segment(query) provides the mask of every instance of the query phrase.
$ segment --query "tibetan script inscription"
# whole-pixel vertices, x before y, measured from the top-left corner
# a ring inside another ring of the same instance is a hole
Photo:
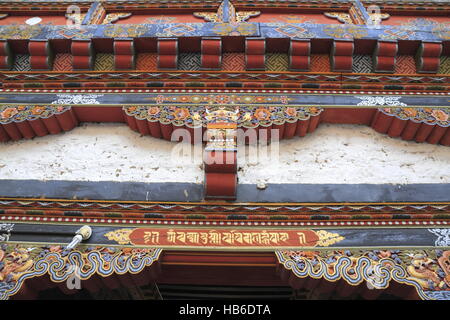
[[[173,227],[171,228],[153,228],[119,229],[106,233],[105,237],[118,243],[124,245],[134,245],[164,247],[210,247],[214,248],[239,247],[279,248],[310,247],[327,247],[345,239],[338,234],[329,232],[325,230],[266,229],[261,230],[255,229],[245,229],[219,228],[215,229],[197,228],[181,228]]]
[[[311,247],[315,247],[321,238],[313,230],[277,230],[269,229],[265,230],[245,229],[202,229],[198,228],[194,229],[182,228],[157,228],[153,229],[140,228],[129,231],[129,243],[136,245],[159,246],[206,247],[296,247],[300,246]],[[109,233],[108,238],[115,238]]]

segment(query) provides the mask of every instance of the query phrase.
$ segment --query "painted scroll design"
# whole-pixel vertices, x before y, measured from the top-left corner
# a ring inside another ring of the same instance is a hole
[[[131,116],[139,120],[147,120],[151,122],[159,122],[162,124],[172,124],[176,126],[186,126],[192,128],[200,127],[201,126],[206,127],[212,112],[214,112],[216,117],[221,117],[223,122],[237,123],[237,127],[251,128],[255,128],[259,126],[267,127],[273,124],[280,125],[287,123],[294,123],[298,121],[306,121],[312,117],[320,115],[324,109],[317,107],[290,107],[280,106],[274,107],[256,106],[222,107],[210,112],[208,116],[206,111],[209,106],[191,106],[187,107],[165,106],[124,106],[123,109],[126,115]]]
[[[435,242],[435,246],[438,247],[450,247],[450,229],[429,229],[427,230],[437,236],[437,238]]]
[[[83,104],[100,104],[100,103],[97,99],[104,96],[103,94],[99,95],[93,94],[84,95],[66,94],[59,94],[57,95],[58,99],[53,101],[52,104],[68,105]]]
[[[337,39],[357,39],[362,38],[368,36],[369,32],[367,28],[361,26],[348,24],[342,25],[327,25],[323,27],[323,32],[327,35]]]
[[[140,25],[126,24],[122,25],[110,24],[106,24],[105,27],[104,32],[103,32],[105,36],[113,38],[128,37],[139,37],[145,34],[148,30],[148,26],[144,25]]]
[[[37,38],[43,31],[43,24],[39,24],[31,26],[26,25],[14,24],[10,24],[5,26],[1,26],[0,38],[5,39],[30,39]]]
[[[323,279],[333,282],[342,279],[351,285],[355,286],[366,282],[369,288],[380,289],[387,289],[392,280],[402,284],[410,285],[415,287],[420,297],[425,300],[450,300],[450,269],[448,268],[450,251],[436,250],[373,250],[369,251],[353,250],[338,250],[336,251],[275,251],[278,260],[286,269],[290,270],[299,278],[311,277],[315,279]],[[443,267],[445,259],[447,268]]]
[[[140,249],[138,248],[131,248],[81,247],[74,251],[65,251],[62,246],[26,247],[22,245],[2,244],[0,247],[0,300],[5,300],[18,292],[23,284],[25,280],[41,276],[48,274],[53,282],[60,282],[67,281],[78,269],[80,280],[86,280],[96,274],[106,278],[114,273],[120,275],[127,273],[136,274],[142,271],[146,267],[150,266],[157,260],[162,251],[161,249],[151,248]]]
[[[70,110],[71,106],[54,106],[50,105],[42,106],[31,106],[27,105],[17,106],[11,106],[5,105],[0,107],[0,124],[8,124],[13,122],[18,123],[16,122],[30,121],[38,119],[46,119],[56,115],[64,113]]]
[[[1,224],[0,225],[0,241],[8,241],[10,236],[10,234],[14,227],[14,224],[7,223],[3,223]]]
[[[384,106],[406,107],[408,105],[405,103],[399,100],[403,97],[399,97],[391,96],[393,97],[381,96],[357,96],[355,97],[359,99],[362,101],[357,104],[357,106],[379,106],[377,105]]]
[[[429,125],[437,125],[441,127],[450,127],[450,122],[449,118],[450,110],[447,108],[380,108],[379,111],[387,115],[395,117],[402,120],[409,120],[416,123],[423,123]]]

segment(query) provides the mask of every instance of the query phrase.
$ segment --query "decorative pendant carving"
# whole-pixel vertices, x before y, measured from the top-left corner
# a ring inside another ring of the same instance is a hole
[[[15,244],[0,244],[0,251],[0,291],[0,300],[4,300],[17,293],[20,289],[25,280],[48,274],[51,282],[65,282],[77,272],[77,276],[82,280],[86,280],[96,274],[105,277],[115,274],[121,275],[127,273],[135,274],[140,272],[157,261],[162,250],[154,248],[146,248],[90,247],[84,246],[71,251],[65,250],[61,245],[45,246],[26,246]]]
[[[360,21],[358,21],[359,17],[355,15],[353,20],[351,14],[343,12],[325,12],[324,15],[330,18],[336,19],[340,22],[344,23],[345,24],[365,24]],[[369,16],[374,23],[374,25],[379,24],[380,24],[382,20],[388,19],[391,15],[384,13],[368,13]],[[354,19],[357,20],[357,21],[354,21]]]
[[[193,13],[195,17],[203,18],[205,21],[210,22],[222,23],[225,22],[232,24],[234,24],[247,21],[250,17],[258,16],[260,13],[260,11],[241,11],[237,12],[233,4],[227,0],[223,0],[216,13],[212,12],[195,12]]]
[[[387,289],[392,281],[402,284],[414,286],[422,299],[429,300],[450,300],[449,275],[449,259],[450,251],[445,251],[432,249],[424,250],[385,250],[381,249],[369,250],[350,250],[340,249],[338,250],[314,251],[290,251],[286,250],[276,251],[277,258],[285,268],[292,271],[294,275],[300,278],[311,277],[315,279],[323,279],[334,282],[341,279],[353,286],[359,285],[365,282],[370,289]]]
[[[133,14],[131,13],[110,13],[112,14],[107,14],[103,21],[102,22],[103,25],[108,24],[112,24],[112,23],[117,21],[120,19],[122,19],[130,17]]]
[[[341,12],[325,12],[324,15],[330,18],[336,19],[341,22],[345,24],[353,24],[353,22],[350,16],[350,14]]]

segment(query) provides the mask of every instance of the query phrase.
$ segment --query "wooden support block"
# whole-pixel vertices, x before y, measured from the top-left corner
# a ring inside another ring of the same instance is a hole
[[[311,44],[309,39],[301,40],[297,40],[291,39],[290,43],[289,56],[289,69],[293,71],[309,71],[310,67],[310,60]]]
[[[174,70],[177,69],[178,61],[178,40],[175,38],[159,38],[157,46],[158,52],[158,69]]]

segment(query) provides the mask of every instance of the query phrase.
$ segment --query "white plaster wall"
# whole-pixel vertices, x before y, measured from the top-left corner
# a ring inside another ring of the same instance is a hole
[[[332,125],[322,124],[315,132],[304,137],[281,141],[278,156],[250,162],[241,152],[238,158],[240,168],[238,173],[239,183],[257,183],[262,181],[272,183],[450,183],[450,147],[445,147],[404,141],[379,134],[369,127],[350,125]],[[188,161],[172,151],[177,144],[147,136],[143,137],[122,124],[85,124],[66,133],[16,142],[0,143],[0,179],[78,180],[85,181],[183,182],[202,183],[204,179],[200,156],[194,157],[194,161]]]
[[[62,134],[34,138],[33,140],[21,140],[17,142],[0,143],[0,179],[72,180],[85,181],[126,181],[149,182],[179,182],[202,183],[204,178],[200,160],[190,164],[177,157],[173,158],[172,153],[175,144],[171,142],[146,136],[141,136],[123,124],[98,124],[88,123]]]
[[[256,163],[248,158],[240,162],[239,183],[303,183],[314,184],[337,183],[368,183],[372,184],[391,183],[450,183],[450,147],[398,140],[376,132],[371,127],[352,125],[339,125],[321,124],[315,132],[302,138],[296,137],[290,140],[281,140],[279,148],[279,160],[276,156],[262,158]]]

